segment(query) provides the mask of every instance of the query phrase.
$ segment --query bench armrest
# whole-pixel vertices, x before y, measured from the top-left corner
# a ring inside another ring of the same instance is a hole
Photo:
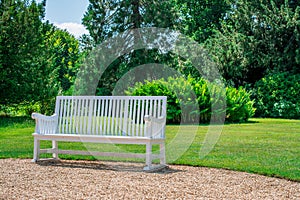
[[[42,114],[36,113],[32,113],[32,118],[35,119],[36,122],[35,133],[40,134],[53,134],[55,133],[57,128],[58,116],[55,114],[51,116],[47,116]]]
[[[161,116],[157,118],[155,117],[149,116],[151,115],[148,115],[144,116],[144,117],[146,128],[146,136],[152,138],[165,138],[165,132],[166,118],[165,116]]]

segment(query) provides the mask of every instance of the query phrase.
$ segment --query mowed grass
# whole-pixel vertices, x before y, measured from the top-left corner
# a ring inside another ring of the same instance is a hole
[[[204,142],[204,139],[210,127],[206,125],[194,126],[184,126],[168,125],[166,129],[167,143],[167,160],[169,164],[179,164],[195,166],[201,166],[227,169],[260,174],[270,176],[283,178],[296,181],[300,181],[300,120],[270,119],[251,119],[249,123],[241,124],[228,124],[224,125],[220,136],[216,137],[217,141],[215,145],[211,144],[213,148],[204,158],[200,157],[200,150]],[[32,134],[34,130],[34,121],[29,118],[10,118],[0,117],[0,158],[32,158],[33,144],[33,139]],[[92,144],[72,143],[60,142],[59,148],[64,149],[83,150],[87,150],[91,151],[100,149],[104,151],[137,152],[143,153],[145,150],[144,146],[134,145],[114,145]],[[62,159],[104,159],[90,156],[59,155]],[[50,147],[51,143],[47,141],[41,144],[42,148],[46,147]],[[130,159],[106,158],[107,159],[130,161]],[[51,155],[43,155],[43,157],[48,157]],[[154,150],[159,149],[156,146]]]

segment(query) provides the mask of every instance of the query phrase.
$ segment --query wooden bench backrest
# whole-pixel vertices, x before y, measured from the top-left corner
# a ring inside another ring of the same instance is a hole
[[[158,96],[58,96],[56,99],[56,105],[55,112],[58,116],[58,127],[57,134],[72,134],[95,135],[133,136],[136,137],[146,137],[146,128],[144,120],[144,115],[150,115],[154,117],[166,116],[166,97]],[[163,138],[165,137],[164,132],[164,128],[162,128],[159,133],[155,133],[156,137]]]

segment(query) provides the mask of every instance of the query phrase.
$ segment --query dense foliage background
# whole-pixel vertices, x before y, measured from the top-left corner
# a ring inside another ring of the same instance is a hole
[[[143,0],[89,0],[90,4],[83,18],[82,23],[90,33],[78,39],[63,30],[58,29],[52,24],[44,20],[46,0],[40,3],[33,0],[0,0],[0,113],[6,115],[29,114],[33,111],[48,113],[53,112],[54,96],[72,94],[75,79],[81,64],[90,51],[107,39],[125,31],[136,28],[155,27],[166,28],[177,30],[196,41],[207,49],[221,74],[226,85],[227,121],[238,122],[245,121],[254,114],[259,117],[300,118],[299,94],[300,62],[300,2],[292,0],[162,0],[147,1]],[[171,78],[163,80],[159,79],[153,74],[147,74],[149,81],[145,81],[136,77],[132,81],[138,84],[132,89],[128,89],[134,94],[145,94],[150,95],[163,94],[169,96],[169,106],[170,122],[178,122],[178,119],[188,119],[192,121],[195,116],[199,117],[201,122],[207,122],[210,116],[210,103],[211,99],[208,93],[203,92],[208,84],[195,69],[189,61],[169,52],[163,52],[156,49],[141,49],[127,53],[115,60],[107,69],[99,82],[96,95],[111,95],[116,83],[127,73],[138,66],[149,63],[159,63],[167,65],[182,74],[184,78]],[[185,92],[189,87],[183,82],[189,82],[197,97],[201,113],[192,112],[187,116],[182,116],[178,104],[190,102],[181,100],[176,93],[176,87]],[[131,41],[136,42],[139,38],[135,36]],[[137,73],[147,73],[142,71]]]

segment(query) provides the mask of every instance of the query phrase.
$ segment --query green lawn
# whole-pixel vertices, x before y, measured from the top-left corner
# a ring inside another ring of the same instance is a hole
[[[240,124],[232,124],[224,125],[223,130],[216,144],[211,152],[205,157],[201,159],[199,153],[209,126],[205,125],[197,126],[183,126],[181,131],[177,125],[167,126],[166,132],[167,138],[167,148],[168,162],[174,164],[180,164],[221,168],[254,173],[300,181],[300,120],[268,119],[251,119],[250,123]],[[32,158],[33,142],[33,138],[31,135],[34,129],[34,121],[28,118],[6,118],[2,117],[0,120],[0,158]],[[145,151],[143,147],[135,145],[101,145],[101,149],[109,150],[143,152]],[[89,149],[87,150],[99,149],[99,145],[92,144],[70,143],[60,143],[60,148],[65,149]],[[96,159],[90,156],[79,156],[61,155],[60,158],[71,159]],[[179,135],[185,136],[175,143],[173,138]],[[43,142],[42,147],[50,146],[50,142]],[[171,155],[176,155],[180,152],[184,153],[177,158]],[[184,138],[193,138],[191,144]],[[189,147],[185,150],[184,146]],[[196,133],[195,138],[193,133]]]

